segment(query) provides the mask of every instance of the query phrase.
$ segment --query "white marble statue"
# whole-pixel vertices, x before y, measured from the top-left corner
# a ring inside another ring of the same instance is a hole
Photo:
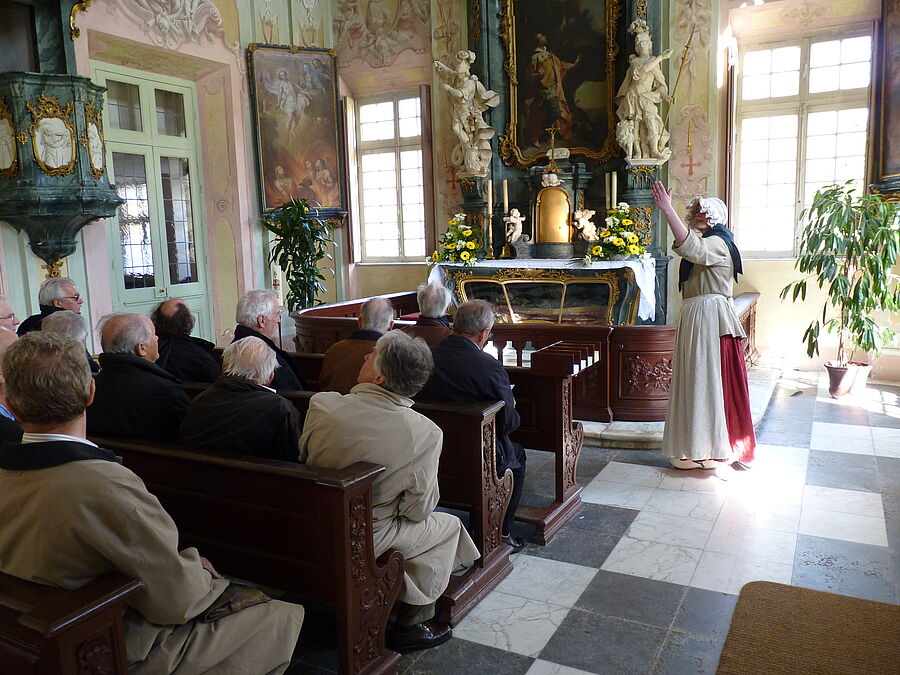
[[[575,227],[581,237],[587,241],[595,241],[598,239],[596,227],[591,219],[597,211],[588,209],[583,209],[574,211],[574,217],[576,221]]]
[[[562,183],[557,174],[552,172],[543,174],[541,182],[542,187],[559,187]]]
[[[483,120],[482,113],[499,104],[499,94],[491,90],[486,90],[475,75],[470,73],[470,67],[475,59],[475,53],[461,49],[456,55],[458,63],[454,69],[438,61],[434,61],[434,66],[442,81],[441,88],[448,93],[450,102],[451,127],[459,142],[451,157],[455,165],[462,167],[462,175],[486,176],[491,156],[490,140],[496,131]]]
[[[623,129],[617,128],[617,139],[629,158],[649,159],[667,161],[672,154],[668,146],[669,134],[659,113],[660,101],[671,101],[668,88],[659,63],[671,57],[672,51],[667,50],[655,57],[652,53],[652,42],[646,21],[639,19],[632,22],[629,31],[635,35],[635,53],[629,57],[629,66],[624,79],[617,93],[619,126]]]
[[[506,236],[506,241],[509,243],[513,243],[519,239],[522,235],[523,226],[522,224],[526,217],[521,215],[517,208],[512,208],[507,216],[504,217]]]

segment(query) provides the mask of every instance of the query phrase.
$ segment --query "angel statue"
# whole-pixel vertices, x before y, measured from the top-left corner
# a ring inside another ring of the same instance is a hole
[[[617,115],[622,129],[617,129],[617,138],[629,157],[634,156],[634,146],[636,141],[637,157],[644,159],[668,160],[672,151],[667,147],[669,134],[659,113],[658,106],[661,101],[671,102],[666,82],[660,66],[662,61],[671,57],[673,50],[667,50],[654,57],[652,53],[652,41],[646,21],[637,18],[629,28],[629,32],[635,35],[635,46],[636,54],[630,55],[628,69],[616,97],[618,101]]]
[[[523,226],[522,224],[526,217],[521,215],[517,208],[511,208],[509,215],[504,217],[506,236],[507,243],[513,243],[519,239],[522,235]]]
[[[591,219],[597,211],[588,209],[583,209],[574,211],[574,217],[576,221],[575,227],[578,231],[580,236],[587,241],[595,241],[598,239],[596,227]]]
[[[499,94],[491,90],[486,90],[476,75],[470,73],[470,67],[475,59],[475,53],[461,49],[456,55],[458,63],[454,69],[438,61],[434,61],[434,66],[442,81],[441,88],[449,94],[451,127],[459,142],[452,152],[451,161],[458,166],[463,167],[463,175],[486,176],[491,156],[490,140],[496,131],[483,120],[482,113],[499,104]]]

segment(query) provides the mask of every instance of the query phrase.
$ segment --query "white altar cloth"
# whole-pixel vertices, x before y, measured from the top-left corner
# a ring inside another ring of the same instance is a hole
[[[514,258],[514,259],[478,260],[473,267],[485,268],[548,269],[581,269],[596,270],[619,269],[627,266],[633,270],[640,293],[638,316],[645,320],[652,320],[655,316],[655,293],[656,271],[655,259],[634,259],[614,261],[601,261],[586,265],[578,258],[571,264],[559,259]],[[448,273],[446,269],[451,268],[458,271],[467,269],[462,264],[438,263],[431,270],[428,281],[442,283]]]

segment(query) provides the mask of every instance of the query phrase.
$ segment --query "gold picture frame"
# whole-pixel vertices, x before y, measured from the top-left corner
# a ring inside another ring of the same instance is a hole
[[[882,181],[900,178],[900,0],[883,0],[880,58],[880,124],[878,144],[877,180]]]
[[[620,47],[616,38],[622,10],[622,0],[604,0],[602,18],[596,16],[598,4],[596,0],[547,0],[543,3],[517,3],[513,0],[501,0],[500,36],[505,55],[504,70],[509,81],[509,117],[504,134],[499,137],[499,155],[505,163],[523,169],[534,165],[545,158],[550,145],[542,141],[545,129],[555,125],[560,130],[556,142],[567,147],[571,155],[581,155],[603,163],[619,153],[614,131],[616,117],[614,103],[616,85],[615,66]],[[576,55],[574,62],[565,62],[552,53],[552,39],[563,31],[563,24],[551,24],[546,21],[546,16],[573,16],[573,13],[596,20],[576,22],[582,32],[582,40],[573,40],[567,46],[569,53]],[[546,62],[549,70],[562,75],[563,91],[558,92],[550,114],[536,115],[531,112],[538,100],[548,101],[549,96],[529,95],[528,87],[535,88],[541,81],[534,67]],[[566,90],[572,90],[565,73],[583,63],[581,73],[584,98],[582,106],[568,105]],[[603,54],[602,81],[587,79],[601,74],[590,68],[596,68],[596,53]],[[600,44],[589,45],[584,42],[584,35],[606,36]],[[533,44],[534,51],[526,64],[520,57]],[[601,107],[606,118],[600,121],[593,112]],[[520,75],[532,74],[529,82],[520,81]],[[557,106],[561,110],[557,120],[551,120]],[[602,139],[602,145],[595,145],[591,139]],[[602,21],[602,31],[595,24]]]
[[[34,119],[29,128],[35,162],[44,174],[54,177],[63,177],[72,173],[76,159],[76,130],[70,119],[74,110],[74,102],[69,102],[63,107],[58,97],[48,97],[42,93],[36,106],[26,100],[26,106]],[[64,143],[68,136],[68,159],[66,159]]]
[[[92,177],[96,179],[101,179],[105,172],[106,152],[102,121],[102,112],[95,106],[94,102],[89,100],[85,104],[85,118],[87,130],[85,141]],[[97,163],[99,157],[99,167]]]
[[[11,113],[4,98],[0,98],[0,154],[9,155],[9,165],[4,168],[0,168],[0,178],[11,179],[18,173],[18,154],[17,133],[14,119]],[[4,157],[4,163],[8,160]]]

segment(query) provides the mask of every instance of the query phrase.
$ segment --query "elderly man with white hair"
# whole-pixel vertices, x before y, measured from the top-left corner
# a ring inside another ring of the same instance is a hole
[[[422,284],[418,287],[417,298],[420,314],[415,325],[402,328],[404,332],[413,337],[421,337],[432,347],[438,344],[452,333],[447,312],[451,302],[451,291],[441,284],[433,282],[426,284]]]
[[[346,395],[357,383],[357,377],[366,355],[374,349],[376,341],[392,327],[394,314],[392,304],[384,298],[375,297],[362,304],[357,320],[359,328],[346,338],[335,343],[326,351],[322,364],[319,380],[319,391],[334,391]]]
[[[278,347],[274,342],[281,319],[281,310],[275,294],[269,290],[257,289],[243,294],[239,299],[236,311],[236,325],[233,342],[248,337],[255,337],[263,341],[276,355],[278,363],[275,376],[270,385],[273,389],[302,390],[307,388],[306,382],[300,372],[295,368],[286,352]]]
[[[222,357],[223,371],[210,388],[195,397],[179,430],[179,442],[194,448],[264,457],[294,462],[298,461],[299,440],[301,432],[301,418],[295,407],[270,387],[277,364],[276,355],[261,339],[247,336],[225,347]]]
[[[68,310],[62,310],[50,314],[42,320],[40,328],[43,331],[62,333],[73,337],[84,344],[88,335],[88,331],[83,317],[78,313]],[[99,366],[87,350],[86,355],[87,361],[92,373],[96,373],[100,370]]]
[[[80,314],[83,300],[75,283],[71,278],[63,277],[51,277],[44,280],[39,288],[38,297],[40,312],[29,317],[19,325],[17,331],[20,336],[32,331],[41,330],[41,323],[44,318],[55,312],[63,310],[69,310]]]
[[[445,590],[456,565],[470,563],[481,556],[458,517],[434,511],[439,499],[437,475],[443,437],[441,429],[411,408],[414,396],[429,377],[434,363],[426,343],[393,330],[378,339],[374,350],[366,355],[356,386],[346,395],[324,391],[312,396],[301,440],[301,460],[318,467],[342,468],[360,460],[385,466],[373,485],[373,538],[376,557],[391,548],[400,551],[404,558],[404,580],[397,612],[397,626],[388,634],[388,646],[401,652],[437,646],[451,637],[450,627],[434,620],[435,602]]]
[[[109,315],[100,322],[102,352],[99,357],[102,370],[96,377],[96,395],[87,412],[87,428],[90,435],[124,436],[153,441],[173,442],[177,439],[178,428],[187,412],[190,400],[175,377],[155,365],[158,355],[158,340],[149,317],[132,313]]]

